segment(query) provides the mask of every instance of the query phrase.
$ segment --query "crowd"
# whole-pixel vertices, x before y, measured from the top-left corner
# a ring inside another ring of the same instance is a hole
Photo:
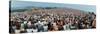
[[[12,15],[8,18],[10,19],[9,22],[9,32],[12,33],[27,33],[38,32],[42,32],[55,31],[59,31],[70,30],[74,30],[85,29],[89,29],[96,28],[96,15],[93,13],[90,12],[84,16],[76,16],[73,14],[64,14],[66,15],[53,14],[45,13],[39,14],[25,15],[19,14],[16,16],[17,15],[13,16]]]

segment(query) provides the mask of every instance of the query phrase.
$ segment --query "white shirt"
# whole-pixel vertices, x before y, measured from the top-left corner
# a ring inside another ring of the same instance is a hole
[[[46,30],[48,29],[48,26],[43,26],[45,31]]]
[[[39,30],[37,29],[33,29],[33,32],[37,32]]]
[[[33,29],[26,29],[28,33],[32,33]]]
[[[15,33],[20,33],[20,30],[15,30]]]

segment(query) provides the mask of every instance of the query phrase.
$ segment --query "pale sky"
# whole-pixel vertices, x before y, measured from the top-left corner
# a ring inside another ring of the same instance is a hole
[[[69,4],[67,3],[72,4],[78,4],[91,5],[96,5],[96,0],[17,0],[18,1],[31,1],[35,2],[33,1],[38,2],[47,2],[58,3],[62,3],[67,4],[65,3]],[[12,0],[14,1],[16,1],[14,0]]]

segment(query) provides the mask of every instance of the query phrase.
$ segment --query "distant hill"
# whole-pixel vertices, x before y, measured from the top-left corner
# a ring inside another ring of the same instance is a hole
[[[21,9],[31,7],[29,8],[34,7],[56,7],[63,8],[61,7],[67,8],[71,8],[79,10],[82,10],[88,12],[96,12],[96,6],[94,5],[86,5],[74,4],[67,4],[57,3],[53,3],[41,2],[37,2],[25,1],[11,1],[11,7],[12,11],[14,9]]]

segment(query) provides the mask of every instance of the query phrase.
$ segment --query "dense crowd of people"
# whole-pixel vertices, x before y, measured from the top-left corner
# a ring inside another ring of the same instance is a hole
[[[9,32],[12,33],[27,33],[38,32],[42,32],[55,31],[59,31],[70,30],[74,30],[85,29],[89,29],[96,28],[96,15],[94,13],[90,12],[84,16],[76,16],[73,14],[67,14],[63,15],[55,14],[51,14],[47,13],[49,14],[45,13],[39,14],[25,15],[20,14],[13,16],[12,15],[10,16],[9,25]]]

